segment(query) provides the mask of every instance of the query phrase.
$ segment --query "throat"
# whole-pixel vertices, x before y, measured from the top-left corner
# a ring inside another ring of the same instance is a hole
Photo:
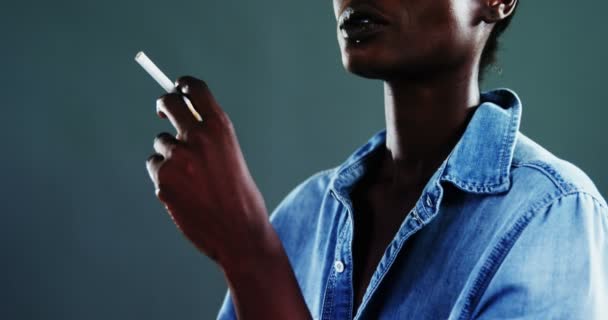
[[[408,165],[433,162],[428,160],[443,160],[459,139],[466,127],[475,107],[479,104],[480,98],[478,84],[469,77],[457,75],[414,83],[403,80],[399,81],[385,82],[384,89],[386,132],[386,147],[390,152],[392,158],[398,167],[401,163]]]

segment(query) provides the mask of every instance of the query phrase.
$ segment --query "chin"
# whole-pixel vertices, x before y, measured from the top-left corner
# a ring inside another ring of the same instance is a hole
[[[348,60],[350,61],[343,61],[344,68],[350,73],[364,78],[375,79],[383,79],[382,74],[376,66],[370,65],[370,63],[359,63],[355,62]]]
[[[349,72],[361,77],[389,81],[397,79],[424,79],[451,70],[467,62],[466,58],[472,56],[471,52],[452,46],[440,46],[435,43],[425,43],[421,45],[413,45],[418,42],[406,37],[391,37],[381,34],[366,41],[356,42],[349,41],[343,38],[338,38],[343,66]],[[411,45],[403,45],[410,42]]]
[[[388,80],[398,69],[397,64],[377,53],[373,53],[365,54],[366,53],[342,52],[342,62],[345,69],[349,72],[358,76],[371,79]]]
[[[343,66],[349,72],[358,76],[372,79],[387,80],[395,76],[402,68],[404,63],[408,60],[403,51],[386,44],[385,40],[381,38],[359,43],[351,43],[343,39],[339,41]]]
[[[389,81],[398,79],[423,80],[438,74],[440,74],[462,65],[466,61],[455,57],[451,57],[444,54],[421,56],[404,56],[402,50],[373,50],[373,48],[361,48],[351,49],[347,47],[342,49],[342,62],[345,69],[352,74],[365,78]]]

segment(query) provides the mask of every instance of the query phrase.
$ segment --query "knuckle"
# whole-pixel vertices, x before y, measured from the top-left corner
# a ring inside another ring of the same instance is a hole
[[[163,160],[163,157],[160,155],[156,153],[155,153],[151,155],[146,159],[146,163],[148,166],[159,162]]]
[[[154,162],[155,157],[156,159],[156,154],[151,154],[153,155],[148,156],[146,160],[146,163],[149,163]]]
[[[154,142],[160,142],[165,143],[170,139],[172,138],[172,135],[166,132],[162,132],[158,134],[157,134],[154,140],[156,141]]]
[[[165,132],[159,134],[154,138],[153,145],[157,150],[163,149],[164,150],[169,150],[173,148],[174,142],[174,138],[169,134]]]
[[[185,93],[189,93],[193,90],[208,90],[208,86],[206,82],[202,80],[192,76],[186,75],[187,76],[182,76],[178,78],[175,84],[179,88],[181,92]]]
[[[176,102],[179,101],[180,97],[180,95],[176,93],[168,93],[161,96],[157,99],[157,105],[164,105],[166,106]]]
[[[168,95],[169,94],[164,94],[160,96],[159,96],[156,101],[157,105],[164,104],[165,101]]]
[[[163,153],[165,162],[174,162],[176,161],[181,163],[184,159],[187,159],[189,155],[187,147],[183,144],[170,142],[169,143],[159,142],[155,142],[163,145]]]
[[[155,193],[157,197],[158,198],[162,201],[164,202],[168,200],[168,196],[169,192],[167,190],[166,185],[162,184],[159,184],[156,188]]]

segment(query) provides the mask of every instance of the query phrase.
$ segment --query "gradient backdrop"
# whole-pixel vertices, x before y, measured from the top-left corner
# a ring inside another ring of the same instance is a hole
[[[181,236],[156,199],[145,168],[155,134],[172,129],[169,123],[154,115],[155,99],[164,92],[132,59],[142,49],[172,78],[188,73],[206,80],[233,121],[251,170],[271,211],[289,190],[312,173],[336,165],[383,126],[382,83],[354,78],[341,68],[331,1],[252,1],[218,0],[136,1],[102,0],[2,1],[0,9],[0,80],[3,142],[1,148],[0,319],[213,319],[226,290],[221,272]],[[553,152],[581,167],[592,177],[604,195],[608,193],[606,125],[608,91],[604,84],[608,69],[605,19],[608,2],[595,2],[591,5],[536,0],[524,2],[504,39],[501,60],[502,74],[493,73],[483,87],[507,86],[517,91],[524,102],[523,131]]]

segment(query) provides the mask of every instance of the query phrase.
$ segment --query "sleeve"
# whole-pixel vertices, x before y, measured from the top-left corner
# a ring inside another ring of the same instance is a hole
[[[237,318],[232,301],[230,297],[230,291],[228,290],[225,295],[222,305],[218,313],[217,319],[220,320],[237,320]]]
[[[604,200],[586,193],[579,192],[558,198],[533,217],[511,249],[493,277],[473,314],[476,319],[580,319],[591,320],[608,319],[608,210]]]

